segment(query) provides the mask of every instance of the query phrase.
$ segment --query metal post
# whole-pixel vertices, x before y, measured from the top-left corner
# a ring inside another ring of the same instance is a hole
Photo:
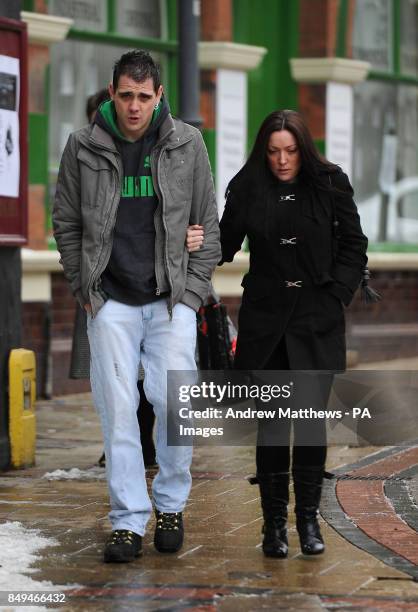
[[[21,0],[0,0],[0,16],[16,20],[20,20]]]
[[[179,71],[178,75],[179,85],[179,115],[182,120],[196,127],[201,127],[202,121],[199,112],[199,101],[200,87],[198,61],[198,49],[199,29],[200,7],[200,0],[178,0],[179,52]]]

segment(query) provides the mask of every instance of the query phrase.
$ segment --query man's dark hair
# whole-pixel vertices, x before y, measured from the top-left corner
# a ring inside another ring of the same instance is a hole
[[[105,88],[100,90],[94,94],[88,97],[86,104],[86,114],[89,122],[91,122],[93,114],[97,111],[100,105],[104,102],[110,99],[110,95],[107,88]]]
[[[116,62],[114,66],[112,82],[114,91],[116,91],[118,86],[119,80],[122,75],[126,75],[137,82],[140,83],[150,78],[153,80],[154,90],[156,93],[161,84],[161,81],[159,65],[155,62],[149,53],[145,51],[136,49],[123,54]]]

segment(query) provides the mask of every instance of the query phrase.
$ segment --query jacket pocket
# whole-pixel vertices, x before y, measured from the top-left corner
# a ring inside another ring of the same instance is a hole
[[[330,336],[341,335],[345,333],[345,325],[344,308],[340,299],[335,295],[323,288],[316,292],[312,316],[312,324],[314,334],[320,336],[328,335]]]
[[[77,157],[78,161],[87,166],[92,170],[95,171],[105,170],[110,171],[112,167],[109,161],[105,158],[99,155],[93,153],[85,149],[81,148],[78,152]]]
[[[106,207],[106,202],[109,197],[109,190],[112,184],[112,176],[113,168],[108,160],[85,149],[80,149],[77,155],[77,159],[79,164],[80,175],[81,203],[82,207],[93,208],[99,207],[103,209]]]

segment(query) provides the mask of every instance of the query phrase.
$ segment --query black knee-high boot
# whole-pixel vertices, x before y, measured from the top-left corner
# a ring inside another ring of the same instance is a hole
[[[308,467],[293,465],[292,472],[294,481],[296,525],[299,536],[302,553],[308,555],[315,555],[323,553],[325,548],[318,521],[318,514],[322,488],[322,482],[324,475],[324,470],[323,466],[316,466]]]
[[[287,509],[289,498],[289,472],[281,472],[279,473],[257,473],[257,477],[250,480],[252,484],[259,483],[264,522],[262,531],[264,536],[262,545],[265,556],[280,558],[286,558],[288,551],[288,545],[286,524],[287,522]]]

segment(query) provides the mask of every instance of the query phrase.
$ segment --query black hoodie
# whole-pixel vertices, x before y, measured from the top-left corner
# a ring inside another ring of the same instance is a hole
[[[163,98],[159,106],[154,112],[151,123],[143,136],[135,142],[128,141],[120,132],[117,126],[115,109],[112,101],[102,103],[96,115],[95,122],[111,135],[121,156],[124,176],[121,185],[121,196],[114,230],[112,251],[107,267],[101,277],[101,288],[107,296],[117,301],[131,305],[143,305],[161,298],[156,293],[155,262],[155,238],[154,215],[158,204],[158,200],[153,187],[150,164],[150,154],[158,139],[159,128],[169,113],[168,103]]]

